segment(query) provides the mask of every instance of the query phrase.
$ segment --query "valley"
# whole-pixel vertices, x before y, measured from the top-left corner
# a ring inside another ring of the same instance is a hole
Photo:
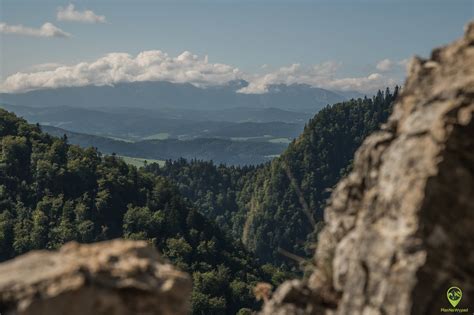
[[[474,187],[474,0],[253,1],[179,0],[66,1],[0,0],[0,315],[410,315],[473,311],[474,291]]]
[[[272,108],[258,110],[246,108],[214,111],[181,110],[144,110],[124,108],[95,110],[69,107],[29,107],[18,105],[0,105],[0,107],[11,111],[33,123],[39,123],[45,131],[55,136],[67,135],[71,143],[84,147],[93,146],[106,153],[145,159],[154,159],[163,160],[181,158],[207,160],[234,165],[259,164],[270,160],[281,153],[286,147],[303,129],[306,121],[310,114],[293,112]]]
[[[324,191],[333,185],[350,165],[350,158],[362,139],[387,118],[393,97],[388,90],[369,99],[361,99],[326,107],[307,123],[302,134],[289,145],[280,138],[259,137],[234,140],[226,138],[196,138],[192,140],[165,139],[161,140],[121,140],[79,133],[47,125],[30,125],[6,111],[1,111],[2,162],[0,170],[3,186],[3,211],[0,220],[1,258],[5,259],[35,248],[53,248],[73,238],[87,242],[121,236],[133,239],[147,239],[155,244],[179,267],[192,273],[196,281],[193,301],[194,309],[231,311],[233,307],[256,307],[250,296],[236,293],[257,281],[266,280],[278,284],[291,274],[300,273],[300,266],[279,253],[281,249],[303,256],[309,255],[305,249],[313,241],[312,226],[305,223],[309,214],[314,222],[321,221],[321,208],[327,195]],[[240,261],[252,254],[254,263],[244,281],[241,268],[226,260],[215,260],[216,253],[222,250],[219,246],[225,246]],[[30,119],[51,113],[51,109],[38,111],[22,108],[22,114]],[[209,291],[206,277],[212,277],[213,288],[222,280],[227,289]],[[19,196],[37,193],[36,202]],[[241,282],[230,282],[236,271]],[[304,204],[298,196],[300,189],[305,193]],[[249,127],[240,132],[249,137]],[[222,234],[213,237],[211,229]],[[239,131],[234,122],[230,130]],[[217,223],[218,229],[205,227]],[[63,108],[54,111],[63,115]],[[65,116],[55,116],[57,122]],[[238,251],[231,246],[241,246]]]
[[[287,278],[301,274],[322,226],[322,210],[329,195],[328,191],[351,168],[352,156],[365,137],[377,129],[387,119],[398,90],[396,86],[394,93],[387,89],[370,98],[364,97],[323,107],[311,119],[302,121],[308,114],[271,108],[252,110],[243,108],[210,112],[210,117],[227,120],[209,121],[196,111],[178,110],[94,109],[66,107],[30,107],[18,105],[1,106],[27,119],[31,124],[4,110],[0,110],[3,154],[0,175],[3,181],[4,207],[0,221],[1,259],[8,259],[31,249],[56,248],[69,240],[92,242],[120,237],[131,239],[144,239],[160,249],[176,266],[192,274],[194,281],[192,302],[194,313],[235,313],[242,308],[255,309],[261,307],[252,297],[250,288],[263,281],[277,285]],[[36,194],[34,199],[21,197]]]
[[[115,154],[132,158],[148,159],[153,160],[174,160],[182,157],[188,159],[211,160],[217,163],[223,163],[231,165],[237,165],[260,164],[271,160],[272,157],[277,156],[286,148],[287,143],[273,143],[269,141],[243,140],[234,140],[227,138],[198,138],[187,140],[172,139],[135,141],[122,139],[90,135],[68,131],[64,129],[48,126],[41,126],[42,130],[54,136],[60,137],[66,135],[70,143],[78,145],[85,148],[92,146],[97,148],[102,152],[108,154]]]
[[[247,85],[246,81],[234,81],[222,86],[199,88],[192,85],[166,82],[139,82],[118,84],[114,86],[94,86],[59,88],[51,90],[40,90],[17,94],[0,93],[0,107],[12,111],[29,122],[40,124],[45,131],[56,136],[67,135],[71,143],[84,147],[95,146],[105,153],[143,159],[160,160],[183,158],[205,160],[232,165],[262,164],[278,156],[303,130],[305,124],[315,113],[326,105],[361,94],[326,90],[304,85],[274,85],[266,94],[242,94],[237,91]]]

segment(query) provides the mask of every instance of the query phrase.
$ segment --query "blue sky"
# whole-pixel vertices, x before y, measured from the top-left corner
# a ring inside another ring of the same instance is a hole
[[[208,62],[229,65],[243,73],[242,78],[256,78],[260,75],[278,72],[274,77],[260,78],[259,84],[281,80],[285,73],[302,77],[302,83],[325,85],[323,81],[309,78],[316,71],[304,69],[330,62],[334,65],[325,79],[367,78],[370,74],[382,74],[385,79],[381,83],[400,81],[404,73],[404,60],[415,54],[426,56],[433,47],[445,44],[461,36],[465,24],[474,17],[474,0],[416,1],[293,1],[148,1],[138,0],[132,1],[116,0],[74,1],[0,0],[1,6],[0,22],[7,26],[21,26],[38,29],[45,23],[49,22],[69,36],[48,36],[26,34],[10,30],[1,33],[1,82],[16,72],[29,73],[37,64],[52,64],[73,65],[83,62],[91,63],[109,53],[120,52],[131,54],[132,58],[142,51],[159,50],[174,58],[187,50],[203,59],[207,54]],[[90,10],[106,19],[105,23],[82,23],[78,21],[57,20],[58,7],[66,8],[71,2],[78,13]],[[288,67],[293,64],[301,64],[295,72],[279,71],[280,67]],[[377,64],[386,59],[385,65]]]

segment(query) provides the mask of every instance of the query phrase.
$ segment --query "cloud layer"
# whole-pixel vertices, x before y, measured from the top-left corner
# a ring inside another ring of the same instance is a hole
[[[40,28],[34,28],[28,27],[21,25],[9,25],[5,23],[0,23],[0,33],[9,34],[13,34],[26,36],[41,37],[61,37],[65,38],[66,37],[70,37],[70,34],[62,30],[51,23],[48,22],[43,24]]]
[[[207,56],[202,58],[187,51],[175,57],[158,50],[143,51],[135,56],[125,53],[111,53],[92,62],[83,62],[73,65],[65,65],[45,64],[34,67],[28,72],[13,74],[6,78],[0,88],[3,92],[21,92],[38,89],[76,86],[97,85],[113,85],[120,82],[153,81],[167,81],[175,83],[190,83],[199,87],[222,85],[232,80],[243,79],[249,82],[248,86],[238,91],[242,93],[258,94],[267,92],[270,85],[277,84],[307,84],[311,86],[337,90],[354,90],[365,92],[396,84],[396,80],[379,73],[372,73],[365,76],[355,77],[337,77],[337,71],[342,65],[336,62],[330,62],[309,66],[294,64],[273,70],[268,67],[262,69],[265,73],[255,74],[245,73],[230,65],[209,62]]]
[[[73,86],[98,85],[111,85],[121,82],[148,81],[167,81],[177,83],[189,83],[200,86],[218,85],[241,77],[240,71],[236,68],[226,65],[217,63],[213,64],[208,62],[207,57],[201,58],[187,51],[175,57],[171,57],[162,51],[143,51],[135,57],[125,53],[111,53],[93,62],[83,62],[70,66],[62,66],[44,71],[38,71],[27,73],[17,73],[7,77],[2,86],[2,90],[12,92],[19,92],[37,89]]]
[[[379,61],[376,66],[376,69],[380,71],[389,71],[393,68],[394,64],[394,62],[389,59],[384,59],[380,61]]]
[[[274,71],[261,75],[248,77],[249,85],[238,92],[247,93],[258,94],[267,92],[270,85],[279,84],[284,84],[288,85],[295,84],[306,84],[315,87],[337,90],[346,90],[369,91],[388,85],[393,85],[396,81],[386,77],[378,73],[373,73],[366,76],[358,77],[351,77],[337,78],[337,71],[343,64],[331,61],[311,66],[303,66],[300,64],[293,64],[289,66],[282,67]]]
[[[376,68],[378,71],[385,72],[394,71],[402,69],[406,69],[407,66],[409,61],[408,58],[400,60],[401,61],[394,61],[390,59],[386,58],[386,59],[381,60],[376,64]]]
[[[73,4],[69,4],[68,6],[64,7],[59,7],[57,11],[57,20],[60,21],[78,22],[83,23],[106,23],[106,18],[102,15],[98,15],[91,10],[78,11]]]

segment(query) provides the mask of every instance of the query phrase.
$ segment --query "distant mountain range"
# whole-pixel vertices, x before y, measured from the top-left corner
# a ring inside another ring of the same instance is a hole
[[[194,158],[236,165],[255,164],[265,162],[280,154],[292,140],[302,132],[306,122],[316,113],[327,105],[362,96],[355,92],[336,92],[301,84],[287,85],[282,84],[269,86],[268,92],[263,94],[244,94],[237,91],[249,84],[245,81],[230,81],[227,85],[201,88],[192,85],[166,82],[145,82],[121,83],[114,86],[87,86],[37,90],[24,93],[0,94],[0,106],[24,118],[31,123],[39,123],[48,132],[55,135],[67,134],[73,144],[98,147],[104,153],[115,153],[125,156],[163,160],[184,157],[190,159]]]
[[[125,108],[100,110],[68,107],[45,107],[41,108],[0,104],[4,108],[17,114],[30,122],[62,128],[74,132],[98,135],[134,141],[163,139],[172,138],[184,140],[199,138],[224,138],[238,140],[250,140],[247,138],[264,138],[264,141],[281,138],[291,139],[296,137],[302,130],[309,114],[292,112],[272,108],[266,109],[258,109],[242,108],[214,111],[203,111],[179,109],[155,110]]]
[[[0,103],[36,107],[49,107],[66,106],[82,108],[97,108],[101,107],[112,108],[122,107],[148,109],[161,109],[170,108],[179,109],[212,110],[226,109],[238,107],[257,108],[266,108],[270,107],[300,112],[307,112],[313,114],[326,105],[361,96],[358,92],[337,92],[302,84],[284,85],[271,85],[268,92],[263,94],[245,94],[236,92],[249,83],[245,81],[231,81],[227,85],[205,88],[201,88],[188,84],[173,83],[160,81],[121,83],[114,86],[94,86],[72,87],[38,90],[22,93],[0,93]]]

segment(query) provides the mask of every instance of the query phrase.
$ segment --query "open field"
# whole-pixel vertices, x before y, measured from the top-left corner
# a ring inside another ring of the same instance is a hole
[[[126,156],[120,156],[119,154],[119,157],[123,159],[126,163],[132,165],[136,167],[141,167],[145,165],[145,161],[148,164],[154,163],[158,163],[160,166],[164,166],[165,162],[164,160],[151,159],[141,158],[132,157]]]

